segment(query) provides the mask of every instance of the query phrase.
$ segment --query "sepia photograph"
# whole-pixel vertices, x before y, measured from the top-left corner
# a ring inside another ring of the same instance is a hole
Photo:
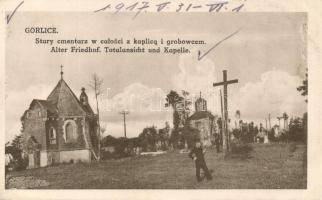
[[[5,28],[5,186],[5,190],[28,189],[307,189],[308,107],[307,20],[307,12],[199,13],[106,12],[103,8],[90,12],[16,12]]]

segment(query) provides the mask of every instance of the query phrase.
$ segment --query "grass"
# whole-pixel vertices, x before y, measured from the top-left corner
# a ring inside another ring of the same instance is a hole
[[[289,188],[296,189],[306,189],[306,146],[302,144],[289,143],[291,144],[252,144],[252,151],[247,159],[231,158],[224,159],[223,153],[216,153],[215,148],[207,149],[206,160],[209,169],[213,169],[213,180],[209,181],[197,182],[195,176],[195,168],[194,164],[187,154],[182,154],[175,152],[154,156],[141,156],[107,161],[88,163],[66,164],[62,165],[28,170],[17,172],[10,172],[9,175],[13,177],[26,176],[31,176],[43,180],[45,180],[51,184],[42,188],[63,189],[170,189],[192,189],[196,188],[205,189],[285,189]]]

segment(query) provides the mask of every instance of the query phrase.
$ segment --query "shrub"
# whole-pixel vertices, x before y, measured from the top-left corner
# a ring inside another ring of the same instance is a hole
[[[241,140],[236,139],[231,142],[231,154],[236,157],[236,156],[242,158],[248,158],[250,157],[250,153],[253,149],[252,146],[247,143],[241,141]]]
[[[20,158],[16,160],[14,160],[12,164],[12,168],[14,171],[18,171],[25,170],[27,168],[28,164],[28,159],[24,157],[25,158]]]

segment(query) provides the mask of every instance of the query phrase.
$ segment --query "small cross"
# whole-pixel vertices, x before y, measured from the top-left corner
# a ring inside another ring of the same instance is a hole
[[[63,79],[63,66],[62,65],[60,66],[61,70],[60,75],[61,73],[61,79]]]

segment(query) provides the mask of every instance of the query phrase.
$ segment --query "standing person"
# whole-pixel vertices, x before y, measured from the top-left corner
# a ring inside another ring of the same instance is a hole
[[[196,175],[198,182],[202,181],[200,174],[200,169],[203,169],[205,175],[207,179],[208,180],[212,180],[212,177],[207,167],[204,157],[205,150],[203,150],[201,146],[201,142],[200,141],[196,141],[195,146],[191,151],[189,154],[189,157],[193,159],[195,161],[196,169]]]

